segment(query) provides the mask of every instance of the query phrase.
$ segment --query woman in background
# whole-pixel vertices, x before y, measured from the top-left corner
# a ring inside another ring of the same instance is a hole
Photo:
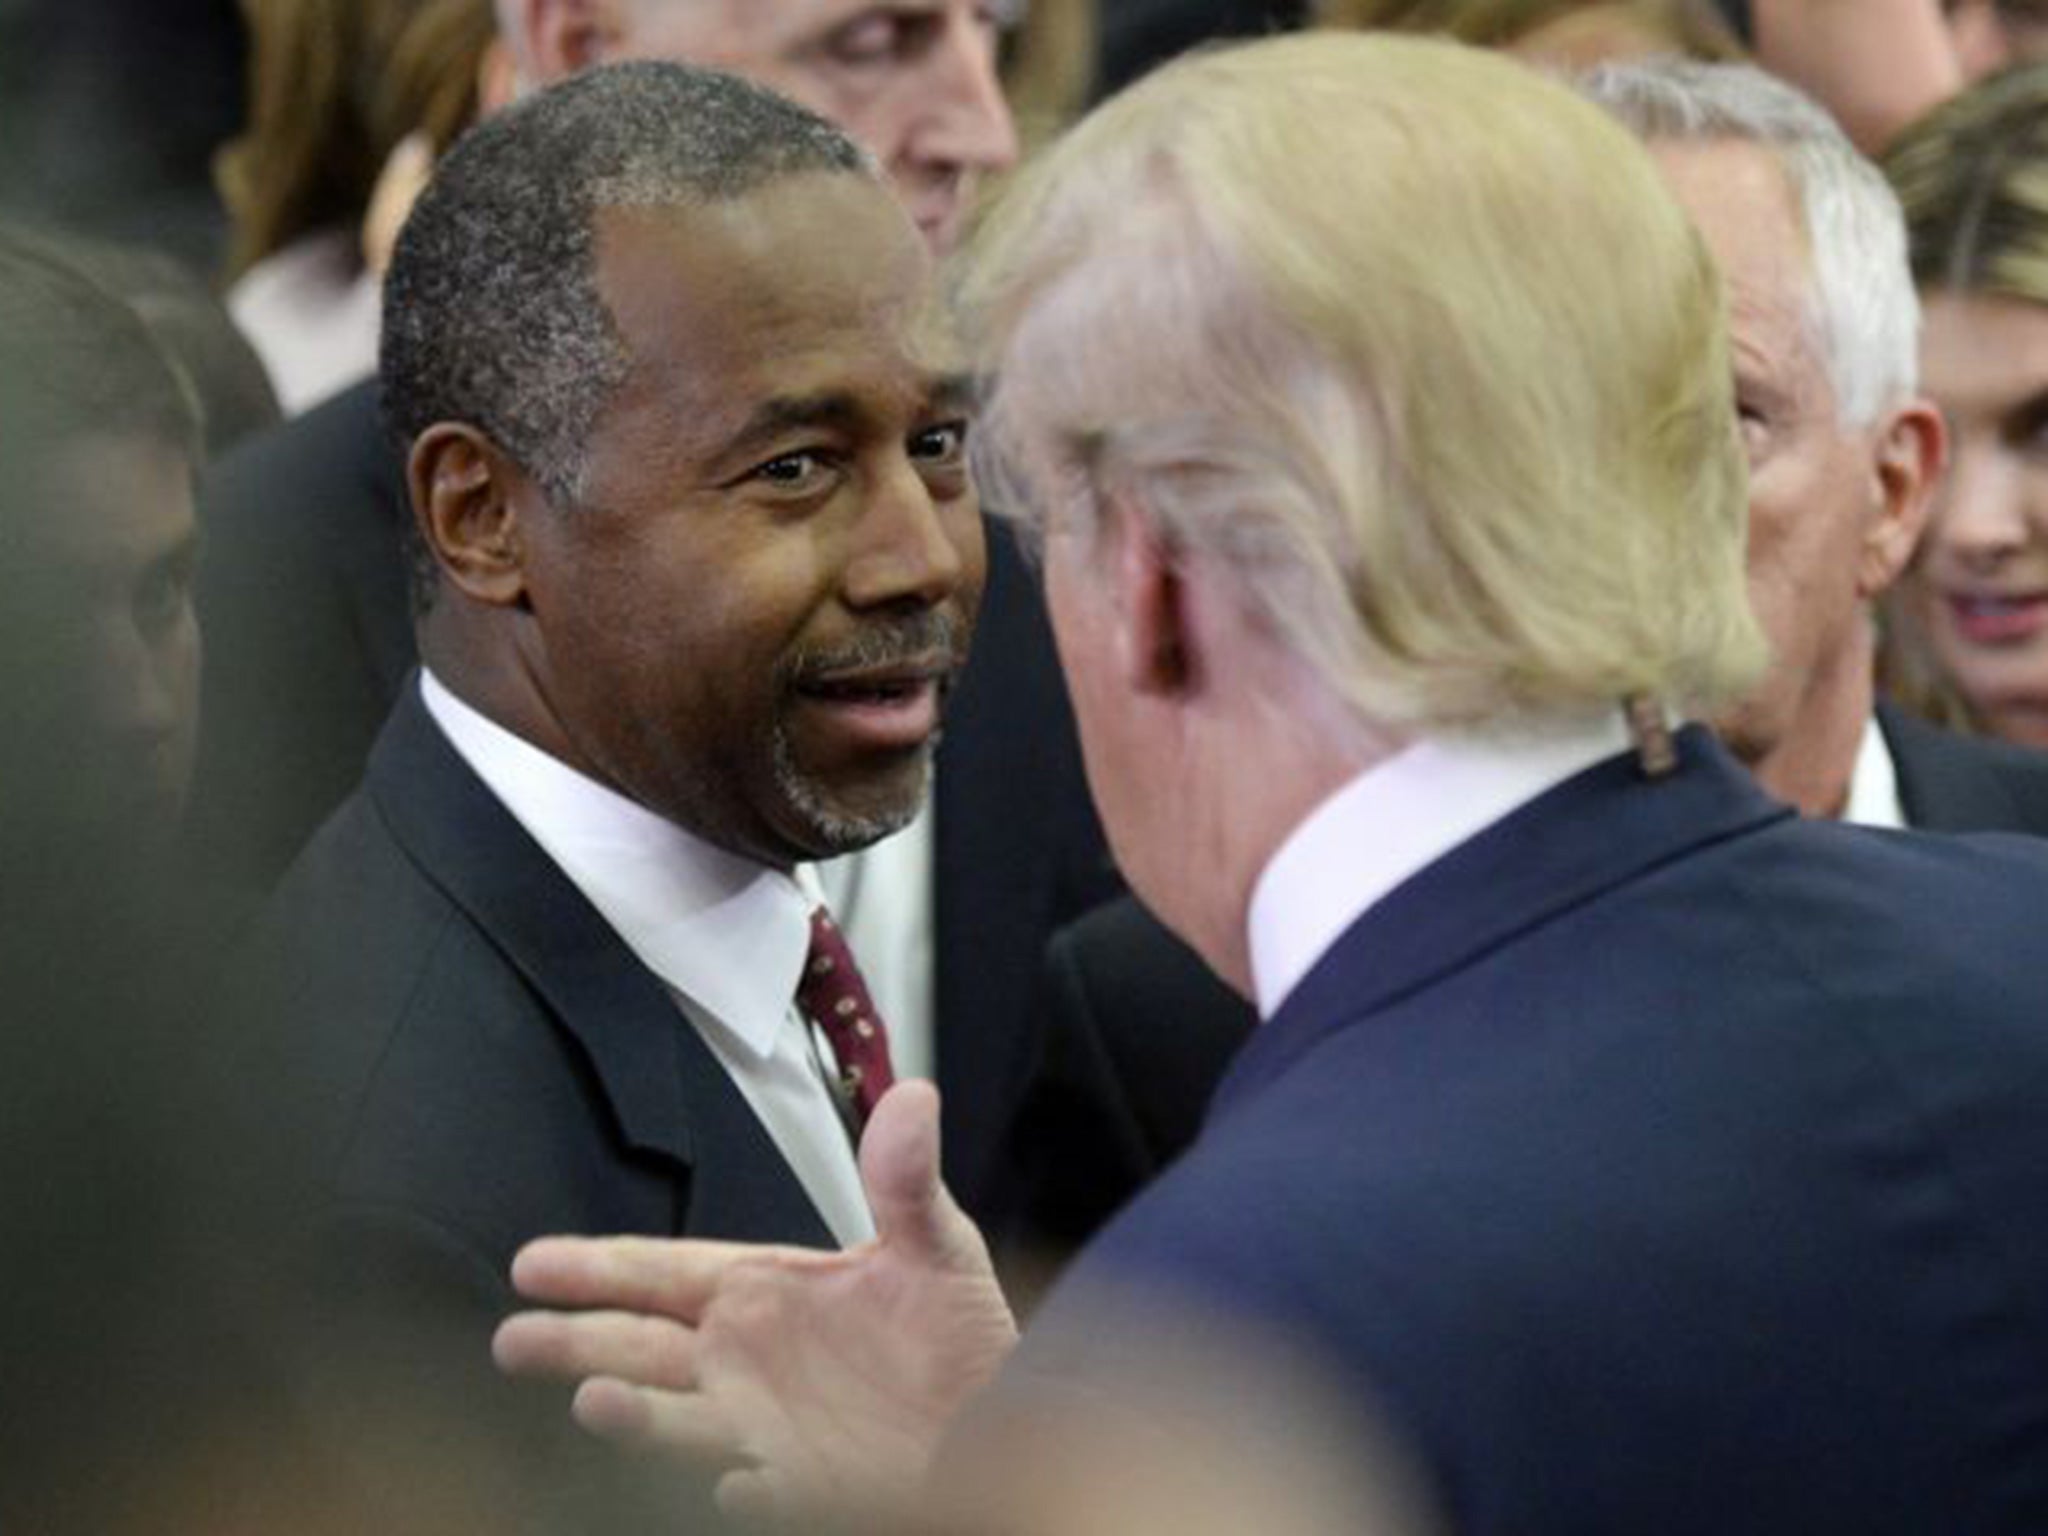
[[[1914,568],[1896,590],[1886,638],[1883,682],[1897,698],[1939,721],[2028,745],[2048,747],[2048,64],[1991,77],[1945,104],[1901,136],[1885,163],[1906,212],[1913,265],[1923,298],[1923,386],[1947,415],[1951,436],[1951,471]]]
[[[500,66],[490,0],[243,0],[251,42],[249,122],[243,135],[221,151],[216,178],[234,221],[229,306],[265,362],[286,413],[296,413],[375,370],[381,272],[390,241],[433,161],[480,112],[509,96],[509,78]]]
[[[1715,61],[1741,57],[1742,49],[1725,17],[1712,0],[1316,0],[1309,9],[1315,26],[1440,34],[1468,44],[1501,49],[1531,62],[1566,72],[1576,72],[1610,60],[1669,52]]]

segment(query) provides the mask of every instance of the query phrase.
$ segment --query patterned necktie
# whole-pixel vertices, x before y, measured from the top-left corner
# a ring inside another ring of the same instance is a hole
[[[863,1129],[876,1101],[894,1082],[885,1027],[873,1003],[848,945],[822,906],[812,913],[810,948],[795,999],[800,1012],[822,1031],[840,1067],[841,1083],[851,1104],[856,1131]]]

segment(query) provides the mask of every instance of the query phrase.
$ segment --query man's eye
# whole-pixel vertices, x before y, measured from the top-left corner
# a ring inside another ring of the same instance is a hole
[[[815,486],[828,474],[828,467],[822,455],[814,451],[800,451],[779,456],[760,465],[752,473],[752,478],[782,490],[804,490]]]
[[[932,19],[912,13],[871,12],[854,20],[832,35],[827,45],[828,54],[835,62],[851,67],[873,66],[887,63],[914,49],[920,29],[928,30]]]
[[[1754,402],[1738,397],[1736,404],[1736,416],[1738,429],[1744,445],[1753,460],[1758,457],[1770,434],[1770,425],[1766,412]]]
[[[966,421],[956,421],[925,429],[912,437],[908,446],[912,457],[924,463],[947,465],[961,462],[964,458],[968,429]]]

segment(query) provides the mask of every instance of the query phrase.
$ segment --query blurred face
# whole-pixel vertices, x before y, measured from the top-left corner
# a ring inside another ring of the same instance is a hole
[[[995,71],[998,19],[1012,7],[987,0],[627,0],[618,55],[672,58],[725,70],[764,83],[840,126],[882,163],[915,223],[936,249],[950,247],[977,175],[1007,168],[1018,158],[1017,138]]]
[[[1772,666],[1760,688],[1716,724],[1738,754],[1754,766],[1778,746],[1801,713],[1837,685],[1846,659],[1867,665],[1857,647],[1874,573],[1870,543],[1884,511],[1871,434],[1842,427],[1815,322],[1809,257],[1795,195],[1767,152],[1737,143],[1652,145],[1668,183],[1706,241],[1727,282],[1737,406],[1750,468],[1748,573],[1751,601],[1772,648]]]
[[[2048,747],[2048,307],[2003,297],[1935,292],[1926,296],[1922,359],[1926,386],[1948,418],[1953,444],[1952,465],[1908,593],[1937,659],[1994,735]]]
[[[2048,54],[2048,0],[1943,0],[1943,8],[1951,38],[1966,81],[1972,81],[2019,63],[2039,60]]]
[[[567,761],[722,847],[776,865],[858,848],[907,822],[921,803],[944,696],[964,658],[984,572],[980,517],[964,458],[966,422],[959,392],[913,359],[904,334],[926,284],[928,255],[891,197],[863,176],[796,176],[728,204],[684,211],[611,209],[599,215],[598,287],[634,353],[633,371],[594,432],[579,505],[556,510],[523,485],[518,513],[539,695],[554,714],[547,744]]]
[[[189,461],[181,449],[151,438],[92,434],[69,439],[28,470],[24,484],[7,488],[27,495],[5,530],[6,591],[0,621],[10,666],[7,763],[15,784],[7,809],[11,816],[32,808],[50,821],[30,834],[51,834],[62,821],[68,838],[104,838],[116,852],[137,851],[168,839],[181,813],[192,767],[198,706],[200,642],[190,594],[198,543]]]

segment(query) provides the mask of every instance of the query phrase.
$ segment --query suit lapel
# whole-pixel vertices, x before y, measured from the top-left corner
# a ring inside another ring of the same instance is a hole
[[[700,1235],[833,1245],[825,1225],[747,1102],[662,987],[453,749],[424,708],[415,680],[409,680],[371,758],[366,786],[380,816],[424,876],[446,892],[521,974],[585,1054],[629,1148],[693,1170],[681,1229]]]
[[[1330,1032],[1355,1025],[1532,929],[1685,852],[1792,815],[1791,810],[1768,799],[1702,727],[1680,732],[1681,771],[1657,782],[1642,777],[1632,756],[1612,757],[1557,786],[1422,870],[1363,914],[1300,983],[1273,1018],[1257,1028],[1218,1089],[1211,1112],[1217,1118],[1279,1076]]]

